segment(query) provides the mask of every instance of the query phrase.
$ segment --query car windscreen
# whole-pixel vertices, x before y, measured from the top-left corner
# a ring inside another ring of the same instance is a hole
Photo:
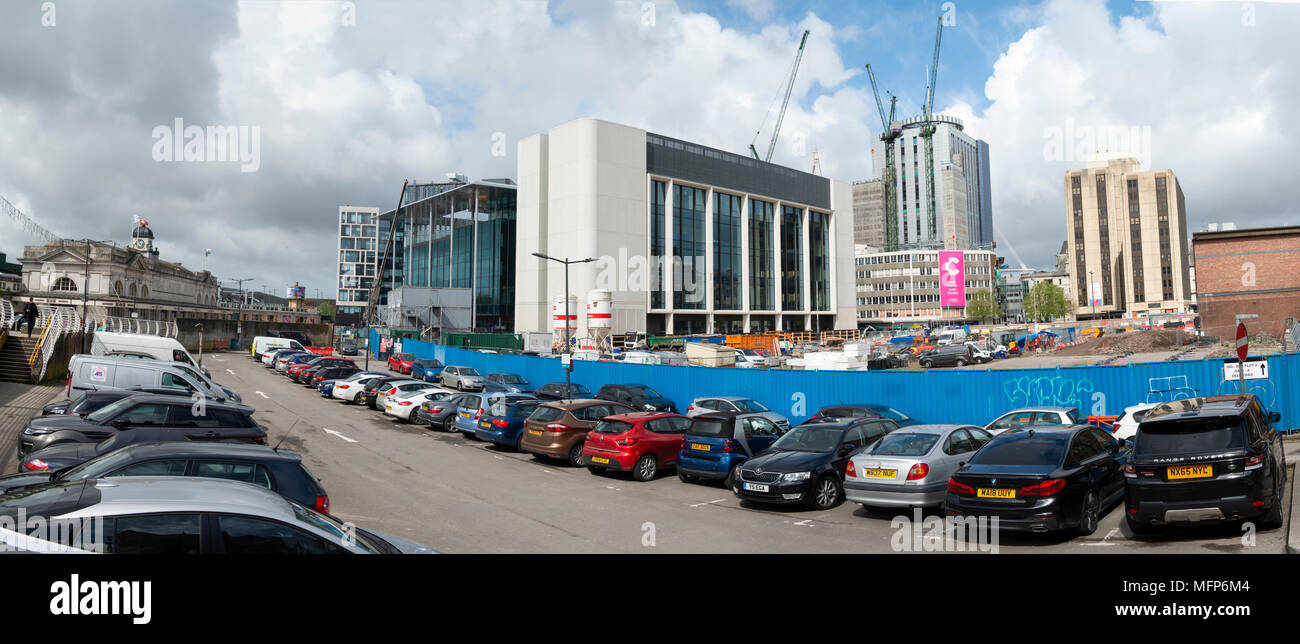
[[[0,517],[16,517],[19,511],[24,511],[28,517],[43,517],[47,519],[58,516],[99,503],[101,496],[93,480],[81,482],[48,484],[26,488],[0,496]],[[28,521],[29,527],[33,523]]]
[[[133,457],[133,450],[127,449],[120,449],[89,460],[74,467],[56,473],[55,478],[59,480],[78,480],[90,478],[98,478],[130,462]]]
[[[894,409],[883,406],[873,408],[874,411],[883,417],[900,422],[910,420],[910,417]]]
[[[629,431],[634,427],[631,423],[620,421],[601,420],[592,431],[596,433],[613,435],[622,434]]]
[[[731,402],[742,412],[751,413],[769,412],[771,410],[761,403],[753,400],[743,399],[745,400],[735,400]]]
[[[884,456],[921,456],[927,454],[940,439],[942,435],[930,433],[893,432],[883,438],[868,452],[873,455]]]
[[[502,374],[499,381],[504,384],[527,384],[527,381],[518,375],[510,374]]]
[[[479,376],[482,375],[473,368],[468,367],[464,367],[460,369],[459,375],[466,376]]]
[[[1245,448],[1246,432],[1240,417],[1218,417],[1214,418],[1199,418],[1141,423],[1134,443],[1135,454],[1151,455],[1197,453]]]
[[[631,385],[628,387],[642,392],[642,396],[645,398],[663,398],[656,390],[648,386],[640,385]]]
[[[828,427],[806,426],[796,428],[788,432],[772,444],[772,449],[781,450],[828,453],[835,449],[839,444],[845,430],[840,427]]]
[[[732,438],[732,420],[728,419],[702,418],[697,418],[692,421],[690,427],[687,432],[688,435],[721,438]]]
[[[539,406],[528,416],[528,420],[543,422],[551,422],[559,419],[564,416],[564,411],[558,408],[546,406]]]
[[[987,444],[971,458],[970,463],[984,465],[1060,465],[1063,461],[1069,437],[1068,433],[1050,434],[1037,433],[1031,436],[1026,432],[1016,432],[1000,436]]]
[[[124,410],[136,404],[132,397],[128,396],[103,407],[85,416],[86,420],[97,423],[102,423],[114,417]]]
[[[1072,408],[1066,414],[1072,424],[1084,424],[1084,419],[1083,417],[1077,408]]]

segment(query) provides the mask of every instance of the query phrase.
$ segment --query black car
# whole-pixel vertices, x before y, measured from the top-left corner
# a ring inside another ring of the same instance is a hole
[[[275,450],[263,445],[245,445],[229,443],[200,443],[185,441],[135,443],[94,457],[76,466],[51,472],[34,472],[0,477],[0,494],[31,486],[54,482],[127,476],[189,476],[238,480],[265,486],[296,502],[326,513],[329,508],[328,497],[318,481],[305,467],[299,454],[286,449]]]
[[[972,348],[965,344],[953,344],[936,347],[919,355],[918,364],[924,368],[951,366],[961,367],[975,362]]]
[[[968,517],[997,517],[999,529],[1038,532],[1061,531],[1075,528],[1080,535],[1093,534],[1103,513],[1124,494],[1123,464],[1129,449],[1127,444],[1093,425],[1045,426],[1003,432],[987,443],[964,465],[960,466],[949,480],[944,506],[948,515]]]
[[[339,347],[339,352],[343,355],[358,355],[358,348],[355,342],[349,339],[340,340]]]
[[[583,385],[576,383],[572,383],[568,384],[561,382],[547,384],[533,391],[533,395],[542,400],[555,400],[588,399],[593,397],[591,391]]]
[[[1278,412],[1265,412],[1254,395],[1231,395],[1185,399],[1160,405],[1149,410],[1140,422],[1125,469],[1126,517],[1132,533],[1147,533],[1157,526],[1250,519],[1257,521],[1264,530],[1280,527],[1283,521],[1283,493],[1287,476],[1283,443],[1271,424],[1280,420]]]
[[[85,415],[128,396],[138,394],[174,395],[188,398],[194,393],[186,389],[167,387],[146,388],[141,386],[122,389],[96,390],[87,391],[75,399],[69,399],[46,405],[42,410],[42,416],[55,415]],[[210,401],[216,399],[208,397]]]
[[[135,443],[188,440],[186,436],[170,429],[148,428],[139,428],[129,431],[121,432],[96,443],[58,443],[45,448],[28,453],[19,463],[18,471],[23,473],[30,472],[50,472],[78,465],[93,458]]]
[[[595,396],[596,399],[622,403],[642,411],[652,411],[676,413],[677,409],[674,402],[664,397],[652,388],[643,384],[630,383],[621,385],[608,385],[602,386]]]
[[[874,444],[884,436],[899,427],[893,421],[882,419],[828,419],[804,423],[791,429],[760,454],[742,464],[732,484],[732,490],[740,499],[779,504],[801,504],[824,510],[834,506],[843,498],[843,480],[845,468],[851,456],[861,450]]]
[[[350,360],[326,356],[321,356],[307,362],[307,365],[298,371],[290,377],[294,382],[310,384],[316,372],[322,369],[336,367],[349,367],[356,368],[355,363]]]
[[[827,406],[819,409],[810,419],[829,418],[881,418],[893,421],[900,427],[919,424],[919,421],[889,406],[877,404],[841,404]]]
[[[337,367],[324,367],[316,369],[309,377],[305,377],[301,379],[307,386],[315,387],[325,380],[335,380],[344,379],[352,375],[361,371],[361,369],[355,366],[339,366]]]
[[[191,440],[238,440],[244,442],[265,443],[266,431],[251,418],[253,408],[240,404],[205,401],[204,405],[194,405],[190,399],[167,395],[138,394],[121,399],[85,416],[53,416],[32,418],[18,435],[17,454],[20,460],[29,453],[59,443],[95,443],[119,433],[141,427],[167,428]]]

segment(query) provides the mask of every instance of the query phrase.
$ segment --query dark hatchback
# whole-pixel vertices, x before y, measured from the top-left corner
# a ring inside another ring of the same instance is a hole
[[[840,404],[823,407],[811,417],[815,418],[881,418],[894,421],[900,427],[921,424],[919,420],[913,418],[889,406],[877,404]]]
[[[947,515],[967,517],[996,517],[999,529],[1038,532],[1050,532],[1074,529],[1081,535],[1093,534],[1107,509],[1124,494],[1123,464],[1129,449],[1127,443],[1115,439],[1105,431],[1093,426],[1044,426],[1003,432],[976,452],[968,463],[958,468],[949,480],[944,506]]]
[[[622,403],[640,411],[654,411],[676,413],[676,404],[671,400],[666,398],[647,385],[634,383],[619,385],[608,385],[602,386],[595,396],[596,399]]]
[[[557,382],[544,385],[534,390],[533,395],[539,399],[551,401],[558,400],[572,400],[593,398],[592,392],[582,384]]]
[[[329,499],[319,482],[304,466],[300,454],[286,449],[275,450],[266,446],[223,443],[199,443],[182,441],[136,443],[94,457],[76,466],[51,472],[34,472],[0,477],[0,494],[45,483],[124,476],[186,476],[239,480],[264,486],[317,511],[329,513]]]
[[[93,458],[133,444],[145,442],[174,441],[188,440],[185,436],[177,434],[175,430],[151,428],[140,428],[122,432],[96,443],[60,443],[28,453],[19,464],[18,471],[22,473],[31,472],[49,472],[78,465]]]
[[[407,376],[389,376],[371,380],[356,397],[354,401],[358,404],[382,411],[376,404],[380,392],[391,388],[391,383],[395,381],[408,381],[412,379]]]
[[[72,415],[83,416],[128,396],[140,394],[174,395],[188,398],[193,394],[189,390],[170,387],[144,388],[139,387],[134,387],[125,389],[93,390],[84,393],[76,399],[69,399],[46,405],[42,410],[42,416],[55,415]]]
[[[1284,518],[1283,499],[1287,472],[1282,441],[1271,424],[1281,419],[1277,412],[1266,412],[1253,394],[1193,398],[1163,404],[1149,410],[1138,427],[1129,461],[1125,466],[1126,520],[1132,533],[1145,533],[1160,525],[1184,525],[1248,519],[1257,520],[1263,530],[1281,527]]]
[[[881,419],[820,419],[806,422],[793,428],[778,439],[765,451],[741,465],[733,482],[732,490],[740,499],[767,503],[808,505],[817,510],[824,510],[834,506],[843,498],[843,478],[846,465],[853,454],[873,444],[898,427],[893,421]]]

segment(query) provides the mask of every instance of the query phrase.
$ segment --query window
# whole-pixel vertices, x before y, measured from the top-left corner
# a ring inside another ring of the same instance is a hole
[[[971,439],[970,435],[964,428],[951,433],[944,447],[945,453],[951,455],[961,454],[972,451],[977,447]]]
[[[132,426],[151,425],[160,426],[166,424],[168,406],[161,404],[139,404],[114,418],[113,422],[123,421]]]
[[[1067,467],[1079,465],[1088,459],[1100,453],[1101,449],[1095,440],[1089,436],[1087,432],[1082,432],[1072,439]]]
[[[190,391],[195,391],[195,389],[190,383],[180,376],[174,374],[163,372],[161,382],[163,387],[181,388]]]
[[[323,538],[291,526],[258,518],[222,515],[218,517],[220,539],[226,554],[329,554],[345,552],[342,548],[328,542]]]
[[[195,476],[233,480],[253,483],[270,489],[274,489],[273,485],[266,467],[259,464],[243,462],[199,461],[196,466]]]
[[[706,190],[674,184],[673,229],[673,263],[681,262],[680,271],[674,266],[674,277],[681,276],[681,284],[673,283],[673,307],[680,309],[705,309],[704,295],[705,253]]]
[[[112,538],[105,541],[106,551],[117,554],[199,554],[201,546],[201,523],[199,514],[164,514],[160,515],[142,515],[117,517]]]
[[[74,281],[66,277],[60,277],[53,285],[52,290],[58,292],[76,292],[78,289]]]
[[[183,476],[186,470],[187,460],[166,460],[148,461],[127,466],[110,473],[106,475],[112,477],[125,476]]]

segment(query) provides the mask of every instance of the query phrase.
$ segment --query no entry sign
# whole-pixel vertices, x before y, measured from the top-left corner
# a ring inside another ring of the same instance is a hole
[[[1243,322],[1239,322],[1236,331],[1236,343],[1237,353],[1239,360],[1245,360],[1248,352],[1248,341],[1245,327]]]

